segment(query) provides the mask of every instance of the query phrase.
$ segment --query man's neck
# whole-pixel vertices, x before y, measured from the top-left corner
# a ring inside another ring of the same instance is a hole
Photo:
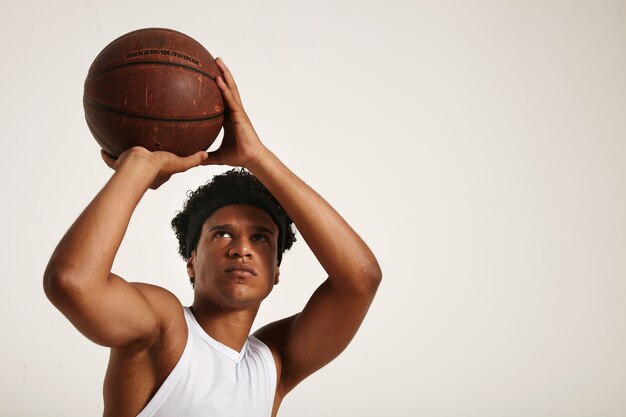
[[[232,310],[225,310],[209,304],[203,303],[195,299],[191,309],[197,321],[204,331],[214,339],[238,352],[241,351],[249,335],[250,331],[258,310],[258,307],[250,309]]]

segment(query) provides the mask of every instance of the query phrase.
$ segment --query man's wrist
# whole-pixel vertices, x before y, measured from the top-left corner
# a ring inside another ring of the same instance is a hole
[[[135,184],[143,188],[148,189],[150,185],[155,181],[160,169],[158,164],[151,154],[132,154],[128,155],[117,170],[116,174],[125,178],[128,184]]]
[[[265,146],[261,146],[261,148],[254,154],[255,155],[246,162],[243,167],[249,171],[254,174],[260,170],[274,159],[277,157]]]

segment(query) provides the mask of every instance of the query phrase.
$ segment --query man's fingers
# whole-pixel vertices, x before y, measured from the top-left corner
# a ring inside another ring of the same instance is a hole
[[[233,92],[219,75],[216,80],[217,84],[221,91],[223,96],[225,99],[229,108],[231,109],[234,107],[240,107],[241,103],[237,99],[233,93]]]
[[[206,160],[208,156],[207,152],[203,151],[199,151],[187,157],[180,158],[180,163],[179,167],[181,168],[181,172],[197,166],[202,164]]]
[[[220,69],[224,77],[224,79],[230,88],[236,89],[237,87],[233,77],[230,71],[223,61],[219,56],[216,60],[216,63]]]
[[[215,62],[220,69],[223,75],[223,79],[228,87],[232,92],[233,95],[237,102],[241,105],[241,97],[240,97],[237,85],[230,71],[221,58],[217,58]]]
[[[206,153],[207,157],[202,161],[202,165],[220,165],[224,164],[222,163],[220,155],[219,150],[218,150]]]
[[[103,150],[101,150],[100,153],[103,160],[107,166],[113,169],[115,169],[114,166],[116,159],[115,159],[108,154]]]

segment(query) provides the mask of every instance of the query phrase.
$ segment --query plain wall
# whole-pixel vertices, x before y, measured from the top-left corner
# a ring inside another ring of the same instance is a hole
[[[2,192],[0,286],[1,331],[0,416],[85,416],[102,414],[101,386],[109,352],[85,339],[44,297],[41,275],[58,240],[110,176],[83,118],[82,87],[89,65],[102,48],[121,34],[143,27],[167,27],[189,34],[231,66],[248,112],[265,144],[340,211],[374,250],[385,276],[369,315],[351,345],[339,358],[301,384],[284,402],[280,416],[427,416],[614,417],[626,415],[626,4],[622,1],[294,1],[17,1],[1,0],[0,132]],[[167,287],[189,305],[193,295],[168,222],[181,207],[185,194],[226,167],[207,167],[178,175],[157,191],[148,192],[137,209],[113,270],[130,280],[146,281]],[[301,239],[284,259],[280,283],[262,308],[254,327],[297,312],[326,275]]]

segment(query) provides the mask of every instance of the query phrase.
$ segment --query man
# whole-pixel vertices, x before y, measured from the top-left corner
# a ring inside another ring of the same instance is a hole
[[[224,76],[216,79],[228,109],[223,143],[215,153],[199,152],[184,159],[167,152],[150,152],[143,148],[131,148],[115,160],[103,153],[103,160],[116,172],[66,233],[53,254],[44,276],[44,288],[51,302],[89,339],[112,349],[104,384],[104,416],[275,416],[283,398],[302,380],[331,361],[348,345],[365,316],[381,280],[380,267],[369,248],[331,206],[287,168],[260,141],[243,108],[238,90],[230,71],[218,57],[216,61]],[[161,287],[142,283],[131,283],[110,272],[115,257],[135,207],[148,188],[156,189],[173,175],[203,164],[221,164],[242,167],[255,176],[231,171],[225,176],[243,184],[236,196],[217,195],[214,199],[191,198],[173,223],[194,289],[193,305],[186,309],[174,295]],[[257,310],[278,280],[281,254],[292,242],[291,219],[329,276],[316,291],[300,313],[270,324],[249,335]],[[279,205],[266,198],[270,193]]]

